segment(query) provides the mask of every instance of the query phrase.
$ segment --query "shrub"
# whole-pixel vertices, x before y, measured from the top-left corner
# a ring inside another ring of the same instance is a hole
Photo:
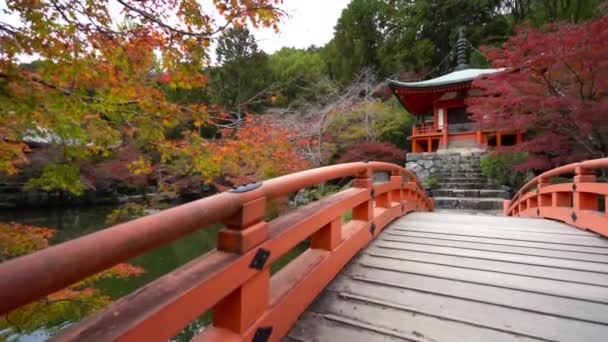
[[[439,183],[437,179],[433,177],[429,177],[424,181],[425,185],[426,185],[434,189],[439,187]]]
[[[515,189],[519,189],[524,183],[526,179],[526,173],[518,170],[515,167],[525,162],[528,157],[527,153],[519,152],[502,152],[498,153],[491,153],[484,155],[481,159],[481,169],[483,174],[493,180],[500,184],[509,186]]]
[[[390,143],[367,142],[363,142],[355,145],[338,160],[339,163],[345,163],[369,160],[367,161],[379,161],[398,164],[402,164],[405,160],[405,152],[394,145]]]

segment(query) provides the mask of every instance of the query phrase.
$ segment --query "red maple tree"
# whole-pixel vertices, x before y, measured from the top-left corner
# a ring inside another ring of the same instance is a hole
[[[505,68],[505,71],[474,81],[473,86],[482,90],[482,95],[468,99],[469,109],[476,121],[485,128],[506,128],[526,131],[526,142],[506,149],[530,152],[530,159],[519,167],[526,169],[544,169],[575,161],[606,156],[608,152],[608,43],[608,15],[593,21],[577,25],[562,22],[548,25],[542,28],[535,28],[525,25],[500,48],[485,49],[495,68]]]

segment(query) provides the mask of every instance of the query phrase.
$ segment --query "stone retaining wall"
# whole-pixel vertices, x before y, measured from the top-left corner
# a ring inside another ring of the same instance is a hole
[[[413,171],[422,182],[430,177],[436,177],[444,174],[446,170],[451,170],[458,169],[466,172],[467,170],[462,168],[467,166],[467,163],[462,163],[473,158],[476,162],[485,152],[460,152],[456,153],[408,153],[406,157],[406,168]]]

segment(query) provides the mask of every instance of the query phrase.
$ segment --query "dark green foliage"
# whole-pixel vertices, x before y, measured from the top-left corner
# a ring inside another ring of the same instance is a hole
[[[273,78],[276,85],[275,97],[273,101],[273,106],[297,106],[302,105],[309,101],[313,100],[316,94],[325,92],[327,87],[327,67],[319,51],[312,49],[308,49],[282,48],[269,57],[270,66]]]
[[[384,39],[382,32],[385,26],[383,14],[385,5],[381,0],[353,0],[342,13],[335,28],[334,38],[325,48],[326,61],[333,79],[344,85],[350,83],[356,74],[364,68],[370,68],[375,71],[380,70],[380,58],[378,53]]]
[[[501,152],[499,153],[491,153],[484,155],[481,159],[481,169],[483,174],[500,184],[509,186],[515,189],[521,188],[524,184],[526,180],[526,173],[516,169],[516,166],[525,162],[528,157],[527,153],[517,152]]]
[[[537,25],[542,25],[548,22],[564,20],[576,23],[577,22],[599,16],[600,10],[599,6],[606,0],[509,0],[503,2],[506,8],[508,8],[514,21],[519,22],[524,20],[528,20]]]
[[[424,182],[424,184],[434,189],[438,188],[440,185],[439,186],[439,182],[436,178],[432,177],[428,177]]]
[[[258,111],[270,103],[271,99],[267,91],[273,81],[267,55],[259,50],[254,38],[247,28],[231,28],[224,32],[218,40],[217,61],[221,66],[208,69],[210,78],[208,86],[212,92],[212,103],[216,103],[226,110],[237,113],[239,115],[247,111]]]
[[[415,1],[403,0],[353,0],[343,12],[335,28],[334,39],[323,48],[323,55],[326,61],[330,77],[341,84],[348,84],[362,68],[371,68],[383,77],[415,78],[420,75],[435,76],[451,71],[454,66],[450,53],[455,42],[458,27],[462,26],[466,27],[466,36],[474,47],[489,45],[500,45],[512,34],[515,26],[525,21],[538,25],[560,20],[567,20],[577,22],[601,15],[602,11],[600,6],[606,0],[419,0]],[[472,64],[478,66],[489,65],[481,53],[474,51],[471,57]]]

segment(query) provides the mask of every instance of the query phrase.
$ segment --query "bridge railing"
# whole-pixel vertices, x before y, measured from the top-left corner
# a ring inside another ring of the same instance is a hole
[[[555,219],[583,229],[587,229],[608,237],[608,209],[606,198],[608,194],[608,183],[598,183],[595,170],[608,168],[608,158],[603,158],[566,165],[546,172],[536,177],[523,186],[514,196],[511,200],[504,200],[504,214],[508,216],[537,217]],[[551,184],[550,180],[555,176],[574,174],[572,181],[567,183]]]
[[[344,164],[309,170],[238,188],[90,234],[4,263],[0,265],[0,314],[4,314],[103,270],[213,224],[222,222],[226,226],[218,234],[217,249],[205,254],[112,304],[107,308],[62,332],[56,338],[62,340],[99,340],[166,341],[208,310],[213,310],[213,324],[197,336],[196,340],[236,340],[276,341],[286,334],[297,318],[350,259],[394,219],[409,212],[433,210],[433,201],[427,197],[420,183],[412,172],[396,165],[377,162]],[[301,189],[344,177],[357,177],[352,187],[283,215],[269,222],[264,221],[268,201],[284,197]],[[294,247],[310,238],[310,247],[271,277],[270,265]],[[373,172],[388,171],[391,175],[389,182],[373,183]],[[342,216],[352,209],[352,220],[343,224]]]

